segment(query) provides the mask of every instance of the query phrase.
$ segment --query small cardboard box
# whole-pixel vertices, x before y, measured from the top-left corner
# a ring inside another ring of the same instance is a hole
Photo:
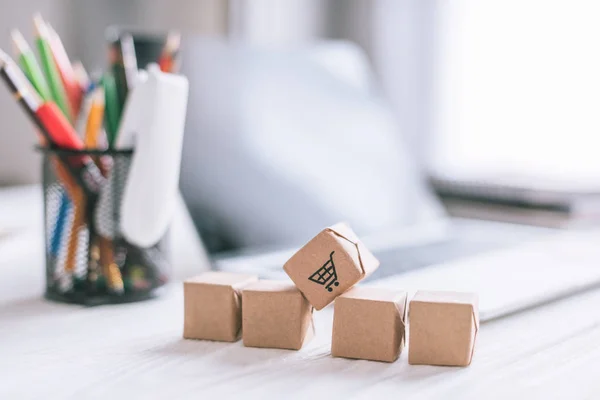
[[[479,327],[478,304],[477,294],[469,293],[426,291],[419,291],[410,302],[409,317],[409,364],[420,364],[450,366],[466,366],[470,365],[474,351],[474,347]]]
[[[319,310],[331,303],[336,297],[345,292],[378,268],[379,262],[362,243],[355,234],[347,225],[341,223],[325,229],[306,244],[285,263],[284,270],[312,305]]]
[[[407,298],[407,292],[376,288],[355,287],[335,299],[331,354],[336,357],[340,357],[389,362],[397,360],[404,345]]]
[[[314,336],[314,327],[312,317],[312,307],[298,289],[290,282],[262,280],[245,287],[242,293],[243,323],[243,345],[250,347],[275,348],[298,350]]]
[[[232,342],[238,340],[240,336],[242,323],[241,312],[241,300],[240,289],[249,283],[257,281],[257,277],[249,275],[220,272],[207,272],[184,282],[184,328],[183,337],[189,339],[201,339]]]

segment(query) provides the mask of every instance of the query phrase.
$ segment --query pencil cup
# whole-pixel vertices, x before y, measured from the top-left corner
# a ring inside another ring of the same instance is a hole
[[[56,301],[89,305],[132,302],[151,298],[160,293],[159,289],[169,280],[171,269],[168,259],[167,248],[168,233],[157,243],[147,248],[138,247],[124,239],[120,231],[120,206],[132,156],[132,150],[79,151],[45,148],[39,148],[43,155],[43,181],[45,228],[46,280],[46,298]],[[95,185],[86,185],[86,176],[100,176]]]

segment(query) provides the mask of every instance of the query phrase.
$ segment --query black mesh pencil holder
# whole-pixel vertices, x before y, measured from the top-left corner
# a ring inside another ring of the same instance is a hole
[[[154,297],[169,279],[171,271],[167,251],[168,233],[156,244],[148,248],[142,248],[127,241],[120,232],[120,207],[132,156],[132,150],[105,150],[76,151],[48,148],[39,148],[43,155],[43,182],[45,227],[46,281],[46,298],[57,301],[90,305],[139,301]]]

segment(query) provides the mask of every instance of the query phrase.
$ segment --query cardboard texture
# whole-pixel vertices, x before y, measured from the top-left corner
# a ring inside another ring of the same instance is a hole
[[[250,347],[274,348],[298,350],[314,336],[314,327],[312,317],[312,307],[298,289],[290,282],[271,281],[263,280],[246,286],[242,292],[243,322],[243,345]]]
[[[433,292],[419,291],[410,302],[409,317],[409,364],[420,364],[450,366],[466,366],[470,365],[474,351],[474,347],[479,327],[478,304],[477,295],[472,293],[444,292]]]
[[[318,311],[332,302],[335,298],[348,290],[378,268],[379,262],[362,243],[351,229],[346,224],[337,224],[322,231],[299,250],[284,264],[284,270],[308,300]]]
[[[393,362],[397,360],[404,345],[407,301],[407,292],[376,288],[355,287],[335,299],[331,354],[336,357],[340,357],[388,362]]]
[[[183,337],[189,339],[200,339],[232,342],[238,340],[241,334],[242,320],[241,298],[240,291],[243,287],[258,280],[256,276],[221,272],[207,272],[184,282],[184,328]]]

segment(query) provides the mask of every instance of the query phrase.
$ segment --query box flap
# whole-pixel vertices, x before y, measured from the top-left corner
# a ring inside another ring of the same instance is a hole
[[[344,222],[340,222],[331,226],[326,229],[343,238],[349,241],[354,244],[356,244],[360,241],[358,237],[352,229]]]
[[[408,308],[408,293],[405,293],[402,314],[402,318],[405,328],[408,314],[407,312]]]
[[[408,305],[408,295],[405,291],[403,294],[403,300],[394,302],[395,305],[398,311],[401,316],[402,325],[406,328],[407,313]]]
[[[327,231],[351,243],[356,247],[360,264],[360,267],[363,277],[367,276],[379,267],[379,262],[364,245],[350,227],[344,223],[339,223],[324,229]]]

